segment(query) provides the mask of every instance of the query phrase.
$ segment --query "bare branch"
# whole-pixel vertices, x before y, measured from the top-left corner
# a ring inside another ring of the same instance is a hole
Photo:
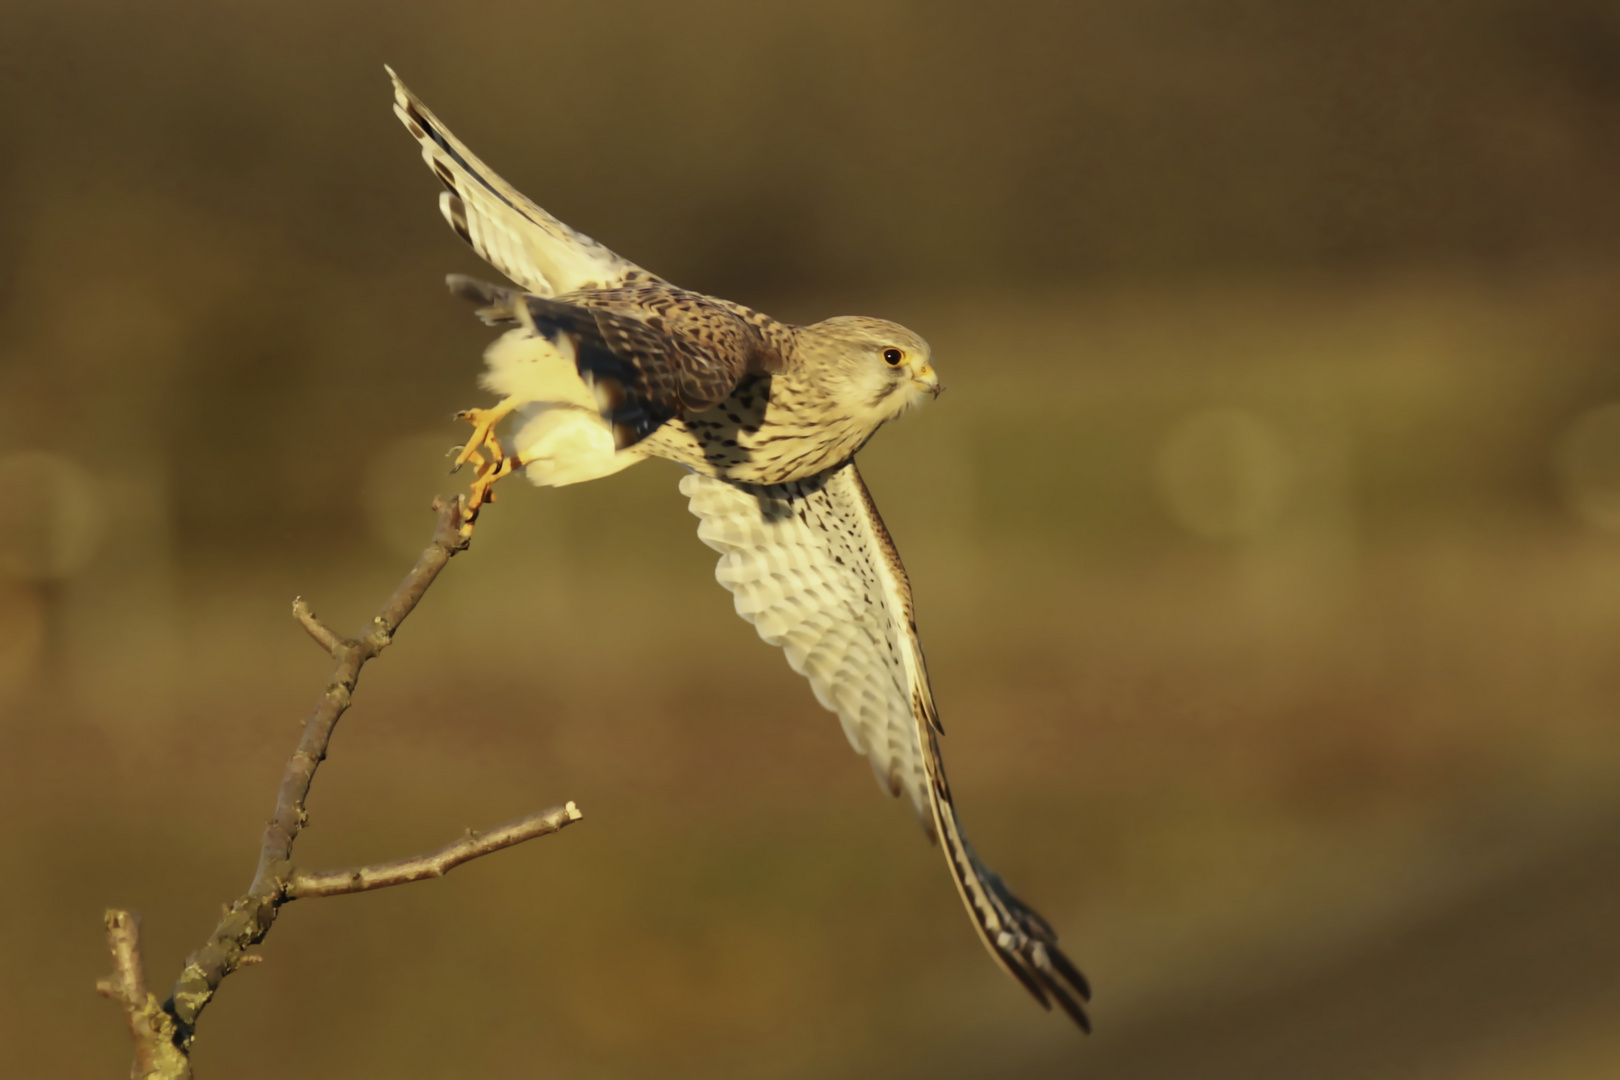
[[[105,916],[109,949],[113,960],[113,976],[97,981],[98,992],[123,1006],[135,1047],[135,1057],[131,1069],[132,1080],[183,1080],[191,1075],[188,1059],[177,1044],[175,1021],[146,987],[140,950],[138,921],[131,912],[110,908]]]
[[[308,816],[304,805],[315,774],[325,756],[335,727],[349,705],[363,665],[382,651],[403,619],[408,616],[452,556],[467,548],[471,532],[463,499],[434,501],[438,519],[433,539],[413,567],[373,619],[368,630],[354,641],[341,641],[311,614],[307,621],[294,606],[300,622],[323,646],[331,639],[335,666],[326,689],[306,720],[300,742],[286,766],[273,817],[263,835],[257,871],[248,892],[231,904],[206,944],[190,956],[165,1005],[176,1018],[182,1050],[189,1047],[198,1019],[224,978],[241,964],[245,949],[261,941],[274,923],[279,908],[286,900],[292,847]]]
[[[565,806],[526,816],[483,833],[468,830],[464,836],[434,852],[414,858],[356,868],[321,872],[294,871],[286,891],[288,900],[350,894],[442,876],[463,863],[537,837],[553,833],[584,816],[571,800]]]
[[[114,972],[110,978],[98,981],[97,990],[103,995],[126,1004],[143,1002],[147,994],[139,945],[138,920],[131,912],[110,908],[105,914],[109,950],[113,957]]]
[[[283,905],[294,899],[357,892],[442,875],[463,862],[553,832],[583,817],[574,803],[519,819],[480,835],[469,830],[463,838],[427,856],[369,867],[315,874],[295,871],[291,864],[292,847],[307,821],[305,804],[315,774],[326,753],[336,725],[350,704],[363,665],[382,651],[451,558],[468,547],[478,507],[460,497],[452,502],[434,501],[437,521],[432,541],[362,634],[352,639],[342,638],[321,620],[301,598],[293,603],[293,616],[336,662],[325,690],[305,720],[299,744],[285,767],[273,815],[262,837],[257,871],[247,892],[228,905],[205,946],[191,954],[167,1001],[160,1003],[144,984],[135,917],[124,911],[108,911],[107,922],[115,975],[97,983],[98,991],[122,1004],[137,1048],[132,1074],[138,1080],[190,1080],[189,1055],[199,1017],[226,976],[238,968],[262,961],[262,956],[245,951],[265,938]]]
[[[338,650],[344,647],[347,643],[316,616],[314,612],[300,596],[293,603],[293,615],[316,642],[330,655],[337,659]]]

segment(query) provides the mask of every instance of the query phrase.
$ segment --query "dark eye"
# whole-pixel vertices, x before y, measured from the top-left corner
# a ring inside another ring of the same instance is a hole
[[[894,348],[886,348],[883,353],[883,358],[888,365],[897,366],[902,362],[904,355],[900,349]]]

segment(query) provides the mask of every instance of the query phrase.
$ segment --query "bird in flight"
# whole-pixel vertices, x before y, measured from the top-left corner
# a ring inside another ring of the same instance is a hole
[[[483,386],[502,398],[493,408],[465,411],[475,431],[457,461],[477,468],[469,510],[493,499],[492,484],[519,469],[537,486],[561,486],[609,475],[652,455],[688,468],[679,485],[699,523],[698,537],[721,554],[715,577],[734,594],[736,610],[808,680],[819,703],[837,715],[854,750],[866,756],[885,791],[907,795],[930,839],[941,846],[957,888],[982,942],[999,964],[1049,1010],[1053,1002],[1087,1032],[1088,983],[1058,946],[1055,931],[980,861],[962,832],[941,758],[940,726],[917,633],[909,580],[853,458],[880,426],[942,390],[926,341],[898,324],[846,315],[807,326],[790,326],[731,301],[683,290],[638,267],[553,217],[484,165],[389,70],[397,114],[444,187],[439,208],[452,229],[517,289],[451,275],[451,291],[477,303],[485,323],[509,329],[487,349]],[[503,444],[495,427],[515,413],[517,431]]]

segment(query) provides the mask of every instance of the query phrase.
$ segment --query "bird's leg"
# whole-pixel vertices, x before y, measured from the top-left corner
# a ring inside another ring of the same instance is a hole
[[[528,463],[519,453],[508,455],[503,454],[497,461],[485,462],[480,455],[475,455],[478,473],[472,484],[467,506],[469,521],[483,504],[497,501],[492,488],[495,483]]]

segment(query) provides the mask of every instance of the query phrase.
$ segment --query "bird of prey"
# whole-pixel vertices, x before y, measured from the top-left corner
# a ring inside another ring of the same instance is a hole
[[[478,467],[469,509],[491,498],[492,483],[520,468],[538,486],[566,485],[609,475],[651,455],[676,461],[690,471],[680,480],[703,541],[721,554],[716,579],[734,594],[736,610],[808,680],[819,703],[837,715],[854,750],[868,757],[883,789],[909,798],[931,840],[938,842],[978,935],[996,961],[1048,1009],[1055,1003],[1086,1031],[1087,981],[1058,947],[1055,931],[980,861],[963,835],[941,759],[940,726],[917,633],[908,578],[853,458],[878,428],[941,389],[925,340],[901,326],[874,318],[842,316],[806,326],[790,326],[733,302],[679,289],[555,219],[483,164],[390,71],[397,115],[444,186],[439,207],[453,230],[517,289],[450,276],[451,290],[478,303],[485,323],[510,328],[487,350],[483,385],[503,399],[493,409],[465,411],[475,430],[458,461]],[[494,431],[514,412],[522,420],[507,444]]]

